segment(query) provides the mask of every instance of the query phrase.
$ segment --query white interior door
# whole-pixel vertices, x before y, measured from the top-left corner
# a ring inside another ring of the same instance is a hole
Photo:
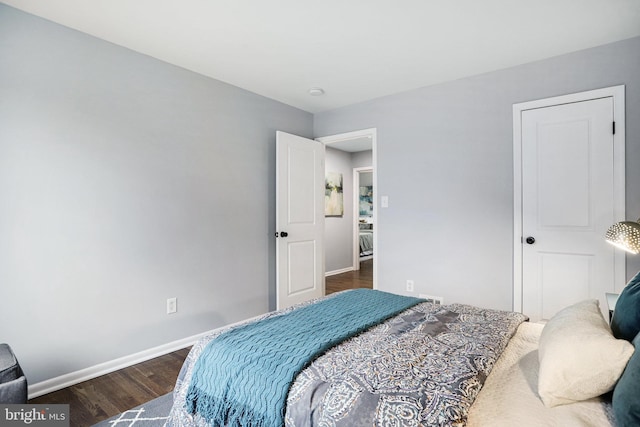
[[[616,203],[621,191],[614,189],[620,183],[616,178],[616,168],[621,166],[616,164],[614,152],[614,100],[612,96],[600,98],[520,110],[521,141],[522,229],[521,249],[522,253],[522,312],[528,315],[533,321],[550,318],[562,308],[588,298],[599,299],[604,314],[606,310],[605,292],[613,292],[616,287],[616,257],[619,276],[620,258],[613,246],[606,243],[603,237],[608,227],[619,219]]]
[[[324,250],[323,245],[324,223],[324,145],[316,141],[278,131],[276,135],[276,225],[277,236],[276,247],[276,277],[277,309],[285,308],[297,303],[324,295]]]

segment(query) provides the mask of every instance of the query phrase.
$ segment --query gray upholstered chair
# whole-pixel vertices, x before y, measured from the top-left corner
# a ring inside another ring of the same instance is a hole
[[[19,364],[13,352],[8,344],[0,344],[0,403],[7,403],[16,404],[27,403],[27,381]]]

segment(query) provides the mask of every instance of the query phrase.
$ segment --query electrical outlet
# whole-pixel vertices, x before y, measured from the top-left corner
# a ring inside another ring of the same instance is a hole
[[[414,292],[414,281],[412,280],[407,280],[406,283],[406,291],[409,292]]]
[[[175,298],[168,298],[167,301],[167,314],[177,313],[177,298],[173,297]]]

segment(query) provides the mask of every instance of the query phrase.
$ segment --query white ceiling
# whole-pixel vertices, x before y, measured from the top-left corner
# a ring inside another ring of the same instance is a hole
[[[372,149],[372,141],[371,137],[358,137],[329,143],[327,146],[343,151],[350,152],[357,152],[364,151]]]
[[[6,4],[139,52],[311,112],[317,112],[421,87],[563,54],[640,35],[640,0],[263,0],[0,0]],[[310,87],[323,87],[325,95],[313,98],[307,92]]]

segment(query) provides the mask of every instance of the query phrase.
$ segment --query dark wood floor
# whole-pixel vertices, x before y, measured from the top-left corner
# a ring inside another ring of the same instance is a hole
[[[336,275],[326,277],[325,282],[325,290],[327,295],[336,292],[349,289],[362,288],[373,288],[373,260],[366,260],[368,261],[361,262],[360,269]]]
[[[70,404],[70,425],[74,427],[87,427],[172,391],[178,374],[190,348],[187,348],[138,364],[123,369],[28,401],[34,404]],[[373,260],[362,262],[359,270],[326,277],[326,294],[354,288],[373,288]]]
[[[172,391],[180,369],[188,353],[189,347],[154,359],[119,370],[28,401],[34,404],[70,404],[70,426],[75,427],[81,427],[90,426],[160,396]]]

